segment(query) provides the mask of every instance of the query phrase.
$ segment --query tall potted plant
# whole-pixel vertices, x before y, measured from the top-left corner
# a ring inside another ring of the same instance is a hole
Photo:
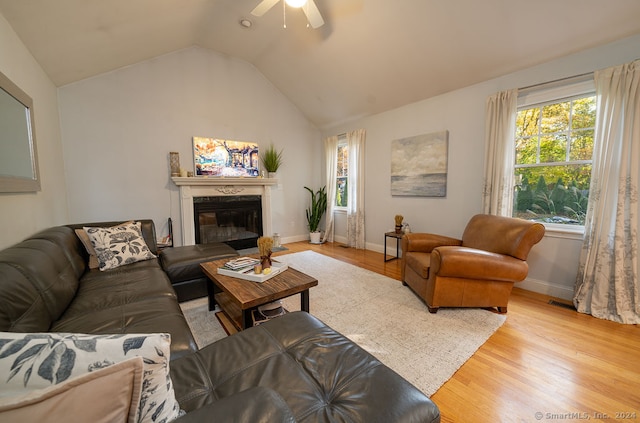
[[[311,194],[311,205],[306,210],[306,216],[310,233],[310,239],[311,243],[318,244],[320,243],[320,237],[321,233],[319,229],[320,222],[326,210],[327,204],[326,186],[319,189],[315,192],[307,186],[303,187]]]
[[[277,151],[272,143],[268,148],[267,147],[260,157],[265,170],[267,171],[270,177],[275,177],[275,174],[279,168],[282,164],[282,156],[283,150]]]

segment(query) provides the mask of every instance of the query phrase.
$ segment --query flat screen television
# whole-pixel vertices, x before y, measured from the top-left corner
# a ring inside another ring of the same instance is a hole
[[[195,175],[200,176],[251,177],[256,177],[260,175],[259,158],[259,151],[258,144],[254,142],[221,139],[215,138],[193,137]]]

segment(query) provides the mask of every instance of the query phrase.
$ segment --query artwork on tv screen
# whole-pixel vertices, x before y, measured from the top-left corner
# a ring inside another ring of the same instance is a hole
[[[193,137],[195,174],[199,176],[253,177],[259,176],[259,151],[257,143],[241,141],[199,137]]]

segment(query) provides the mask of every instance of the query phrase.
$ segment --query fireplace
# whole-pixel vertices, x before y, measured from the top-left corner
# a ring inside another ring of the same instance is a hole
[[[196,234],[194,218],[194,199],[200,197],[219,197],[256,196],[261,199],[261,222],[263,234],[272,234],[271,187],[277,185],[278,180],[274,178],[252,178],[246,177],[242,178],[226,177],[215,178],[199,177],[171,177],[172,181],[179,187],[180,205],[180,224],[177,235],[182,241],[182,245],[196,245]]]
[[[257,246],[257,239],[263,234],[262,215],[262,206],[261,195],[234,195],[232,196],[216,196],[194,197],[193,202],[195,233],[195,244],[202,244],[218,242],[226,243],[235,249],[243,249]]]

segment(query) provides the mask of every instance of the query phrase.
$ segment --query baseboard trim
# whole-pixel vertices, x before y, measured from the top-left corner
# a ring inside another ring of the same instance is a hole
[[[309,236],[308,234],[306,235],[300,235],[285,237],[281,238],[281,244],[282,244],[305,241],[309,241]]]
[[[545,281],[529,278],[528,278],[523,281],[515,284],[514,286],[523,289],[570,301],[573,299],[574,292],[573,287],[564,286]]]

